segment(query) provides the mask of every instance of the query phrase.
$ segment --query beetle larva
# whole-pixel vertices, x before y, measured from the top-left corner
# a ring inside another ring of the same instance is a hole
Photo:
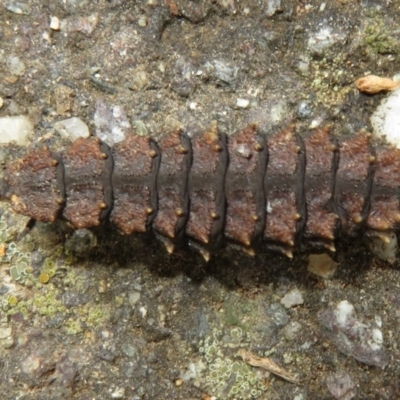
[[[350,137],[334,138],[327,127],[311,132],[303,138],[296,134],[292,126],[267,139],[252,125],[228,137],[220,133],[215,122],[205,133],[191,138],[179,130],[168,135],[158,143],[150,138],[133,134],[111,148],[94,137],[77,139],[65,152],[56,155],[47,147],[31,150],[24,157],[9,163],[4,186],[14,211],[44,222],[51,222],[60,217],[68,221],[76,229],[98,226],[107,218],[125,235],[152,230],[164,243],[169,252],[186,241],[201,252],[207,261],[211,254],[230,243],[238,245],[248,253],[253,255],[255,247],[264,244],[291,257],[294,249],[304,242],[335,251],[335,240],[341,235],[355,236],[364,233],[385,238],[385,233],[392,231],[400,220],[400,206],[397,192],[400,185],[400,150],[390,147],[372,147],[369,134],[364,131]]]

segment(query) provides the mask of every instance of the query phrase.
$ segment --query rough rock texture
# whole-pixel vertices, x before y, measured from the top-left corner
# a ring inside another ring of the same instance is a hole
[[[292,261],[268,251],[250,259],[234,249],[206,264],[200,256],[177,253],[171,256],[151,237],[122,236],[110,227],[96,230],[97,246],[90,239],[85,251],[74,252],[77,246],[65,247],[73,232],[62,224],[38,224],[27,234],[21,235],[28,220],[11,212],[7,203],[1,203],[0,218],[0,352],[1,392],[4,398],[47,399],[210,399],[266,398],[271,399],[341,398],[386,399],[399,398],[399,274],[397,258],[392,266],[372,256],[362,242],[350,239],[337,249],[335,276],[329,280],[321,280],[307,271],[308,254],[297,254]],[[80,118],[93,132],[117,143],[131,129],[159,140],[167,133],[184,127],[190,136],[207,129],[211,120],[218,120],[221,131],[227,135],[254,122],[266,135],[277,131],[280,125],[296,124],[300,132],[329,123],[337,136],[370,128],[369,117],[386,94],[361,95],[352,83],[367,73],[389,77],[397,73],[399,1],[380,2],[265,0],[169,1],[72,1],[11,0],[0,4],[0,96],[2,103],[0,118],[25,115],[36,129],[29,137],[33,144],[44,143],[58,152],[72,144],[54,129],[54,123],[73,117]],[[301,379],[301,385],[292,384],[258,367],[245,364],[237,355],[240,348],[272,361]],[[287,309],[280,303],[285,296],[298,290],[304,302]],[[333,319],[345,300],[353,308],[344,325]],[[0,148],[0,162],[25,150],[13,146]]]

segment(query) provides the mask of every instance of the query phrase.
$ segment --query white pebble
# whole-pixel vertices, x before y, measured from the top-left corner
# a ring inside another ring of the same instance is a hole
[[[353,305],[346,300],[339,302],[334,312],[335,318],[337,322],[340,327],[345,328],[348,321],[351,319],[355,318],[355,310]]]
[[[286,102],[284,101],[280,101],[271,106],[270,113],[271,122],[274,124],[278,123],[282,121],[286,118],[287,118],[288,112],[288,107]]]
[[[399,128],[400,124],[400,90],[394,90],[388,97],[383,100],[371,117],[371,123],[376,135],[386,137],[387,140],[398,148],[400,148],[400,132]]]
[[[60,28],[60,21],[58,17],[54,16],[52,16],[50,20],[50,29],[58,31]]]
[[[29,141],[28,138],[29,135],[34,133],[34,128],[32,123],[27,116],[20,116],[4,117],[0,118],[0,143],[9,143],[15,141],[19,145],[27,145]]]
[[[142,17],[138,20],[138,25],[142,27],[146,27],[147,23],[147,18],[144,16]]]
[[[55,130],[64,138],[67,138],[73,141],[81,137],[86,139],[90,135],[88,126],[80,119],[76,117],[71,118],[56,122],[54,125]]]
[[[146,318],[147,314],[147,308],[143,306],[139,308],[139,310],[142,316],[142,318]]]
[[[243,108],[247,108],[249,104],[249,100],[240,98],[238,98],[236,104],[238,107]]]
[[[4,103],[4,101],[2,97],[0,97],[0,109],[3,107]]]
[[[283,304],[286,308],[290,308],[294,306],[303,304],[304,300],[299,290],[297,288],[292,290],[284,296],[281,300],[281,304]]]

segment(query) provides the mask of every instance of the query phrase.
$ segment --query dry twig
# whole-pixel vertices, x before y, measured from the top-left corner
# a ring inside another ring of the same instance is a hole
[[[271,373],[280,377],[283,379],[295,384],[298,384],[299,382],[298,378],[294,375],[288,372],[280,367],[269,358],[263,358],[256,355],[244,349],[239,349],[238,354],[243,360],[243,361],[252,366],[259,367],[264,369]]]

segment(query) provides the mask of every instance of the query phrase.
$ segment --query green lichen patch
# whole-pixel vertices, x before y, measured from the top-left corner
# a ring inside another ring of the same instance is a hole
[[[200,351],[208,368],[208,371],[205,378],[207,387],[210,392],[218,398],[229,399],[254,399],[259,398],[266,392],[267,388],[263,381],[264,377],[261,371],[248,365],[235,356],[239,348],[246,346],[246,342],[243,337],[243,330],[239,327],[231,328],[225,335],[221,330],[215,329],[211,335],[207,337],[201,344]]]
[[[376,54],[384,55],[387,54],[394,54],[398,53],[399,48],[399,44],[398,40],[394,37],[391,30],[387,26],[383,18],[379,14],[370,21],[365,28],[364,33],[363,43],[366,49]]]

